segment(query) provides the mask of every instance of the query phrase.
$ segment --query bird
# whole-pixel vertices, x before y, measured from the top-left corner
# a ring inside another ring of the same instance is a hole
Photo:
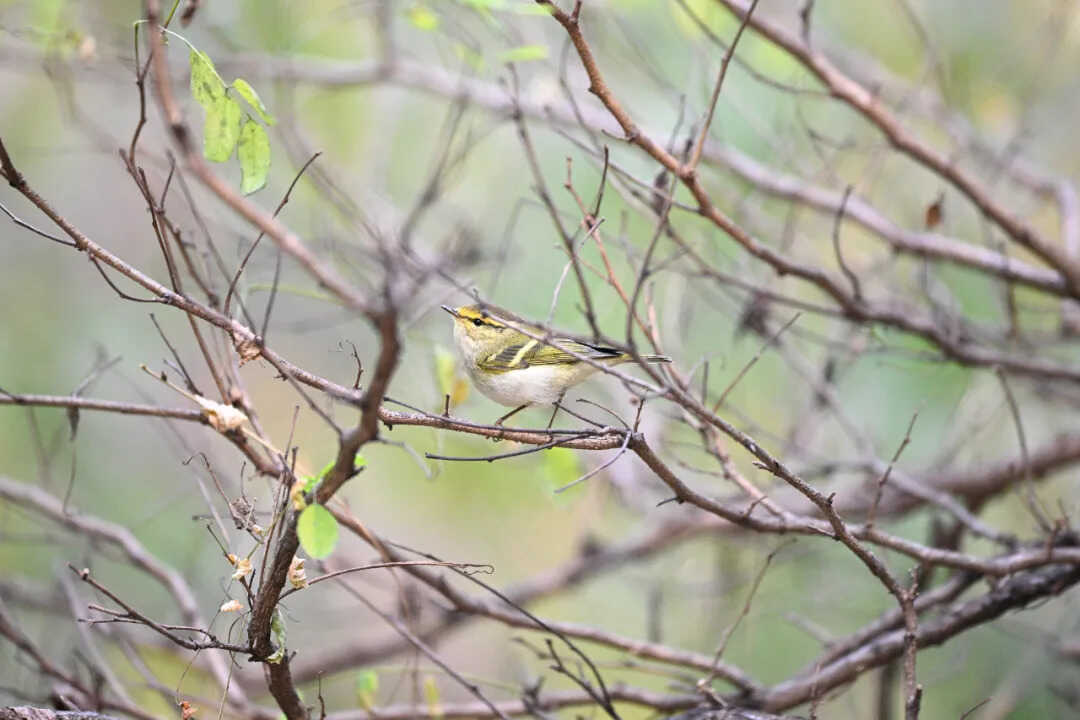
[[[560,402],[567,391],[600,370],[597,365],[615,365],[632,361],[632,356],[622,350],[561,337],[553,337],[546,342],[536,338],[549,336],[546,330],[517,321],[515,315],[490,305],[475,304],[457,307],[439,306],[454,318],[453,336],[464,365],[474,385],[481,393],[495,402],[513,409],[495,421],[494,425],[501,425],[517,412],[534,405],[554,405],[556,413]],[[662,355],[645,355],[642,360],[652,363],[671,363],[670,357]],[[596,363],[582,361],[582,356]]]

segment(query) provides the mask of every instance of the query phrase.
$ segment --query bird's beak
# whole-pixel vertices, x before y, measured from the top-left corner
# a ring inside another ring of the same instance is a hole
[[[458,314],[456,310],[446,305],[440,305],[441,308],[454,317],[457,318]]]

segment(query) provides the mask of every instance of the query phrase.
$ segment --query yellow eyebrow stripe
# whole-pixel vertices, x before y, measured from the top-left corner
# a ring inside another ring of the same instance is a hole
[[[508,365],[508,367],[512,368],[520,365],[527,353],[538,344],[539,341],[533,339],[522,346]]]

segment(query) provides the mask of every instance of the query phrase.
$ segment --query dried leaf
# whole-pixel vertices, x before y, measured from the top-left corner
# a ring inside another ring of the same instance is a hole
[[[231,406],[220,403],[201,396],[191,396],[199,404],[210,425],[216,430],[223,433],[239,429],[247,419],[246,415],[240,410]]]
[[[239,612],[243,610],[243,606],[238,600],[230,600],[220,606],[219,611],[222,612]]]
[[[251,575],[253,571],[252,565],[250,559],[246,558],[240,558],[235,563],[236,569],[231,578],[235,580],[239,580]]]
[[[241,337],[234,333],[233,337],[234,347],[240,358],[240,364],[241,366],[250,361],[259,357],[261,353],[260,347],[254,339]]]
[[[300,589],[308,587],[308,582],[304,566],[305,560],[298,556],[294,556],[290,564],[288,572],[288,579],[293,588]]]
[[[236,529],[251,529],[253,525],[252,516],[253,505],[244,496],[240,496],[230,501],[230,510],[233,517]]]
[[[80,416],[79,408],[71,406],[67,408],[66,414],[70,430],[70,441],[74,441],[76,437]]]
[[[944,194],[940,194],[937,198],[931,205],[927,207],[925,214],[925,226],[926,230],[933,230],[940,224],[943,218],[943,206]]]

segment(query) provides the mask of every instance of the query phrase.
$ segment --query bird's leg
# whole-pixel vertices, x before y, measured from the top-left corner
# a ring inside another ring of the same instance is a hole
[[[495,421],[493,425],[499,426],[503,425],[504,422],[511,417],[522,410],[529,406],[526,404],[518,407],[510,411]]]
[[[493,425],[502,427],[503,423],[508,419],[528,406],[528,403],[515,408],[496,420]],[[502,432],[498,435],[491,437],[494,442],[502,439]]]
[[[562,393],[559,397],[553,404],[554,408],[550,419],[547,425],[546,429],[550,430],[552,427],[555,419],[559,410],[563,409],[561,403],[565,393]]]

